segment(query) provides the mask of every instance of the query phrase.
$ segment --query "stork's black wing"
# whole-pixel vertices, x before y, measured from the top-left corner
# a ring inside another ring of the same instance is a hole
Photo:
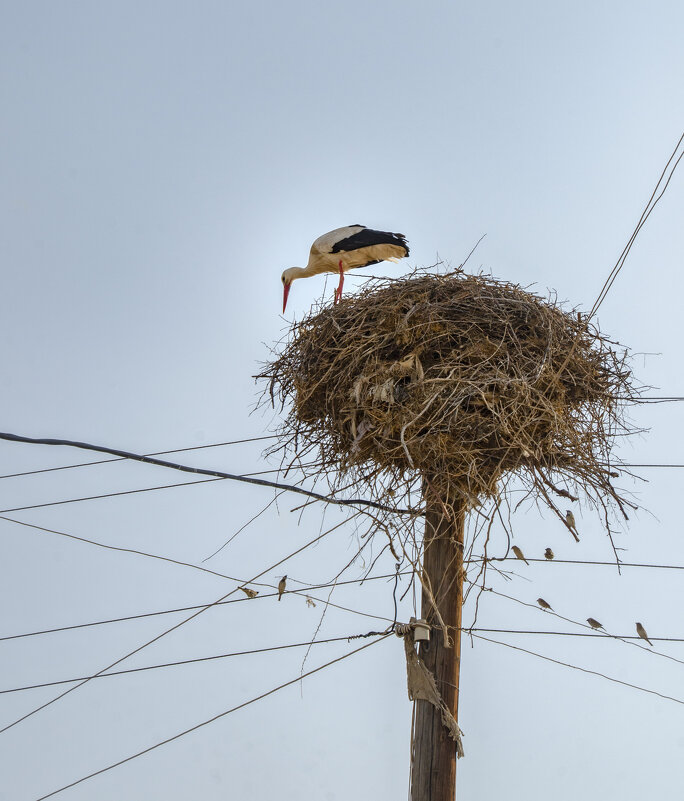
[[[409,255],[409,247],[404,235],[399,233],[385,232],[367,228],[363,229],[352,235],[336,242],[331,249],[330,253],[347,252],[375,245],[388,244],[395,245],[404,249],[406,257]]]

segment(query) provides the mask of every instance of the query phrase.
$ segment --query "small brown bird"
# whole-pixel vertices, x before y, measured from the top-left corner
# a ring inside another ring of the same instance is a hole
[[[523,553],[521,549],[517,546],[512,546],[512,550],[517,559],[523,560],[526,564],[530,565],[529,564],[525,558]]]
[[[284,592],[286,587],[286,583],[287,575],[286,575],[281,578],[281,579],[278,585],[278,601],[280,601]]]
[[[555,555],[551,548],[546,548],[544,555],[547,560],[553,560]]]
[[[636,628],[638,635],[652,646],[653,645],[649,639],[643,625],[639,622],[636,623]]]
[[[586,619],[587,623],[594,629],[599,629],[603,628],[602,624],[598,621],[590,617]]]
[[[306,602],[308,607],[314,608],[316,605],[314,601],[311,598],[307,597]]]
[[[567,510],[565,518],[566,523],[576,541],[579,542],[579,538],[574,515],[571,510]]]
[[[542,598],[537,598],[537,602],[542,609],[547,610],[552,610],[553,612],[551,605]]]
[[[249,599],[255,598],[258,595],[258,591],[256,591],[246,587],[239,587],[239,589],[243,591]]]

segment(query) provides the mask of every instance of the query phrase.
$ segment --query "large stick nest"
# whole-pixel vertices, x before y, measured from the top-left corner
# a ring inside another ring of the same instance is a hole
[[[553,297],[543,298],[512,283],[459,271],[445,275],[417,274],[407,279],[367,284],[360,294],[345,297],[338,306],[321,306],[292,328],[285,349],[259,376],[269,381],[271,399],[289,407],[279,446],[301,461],[309,460],[309,474],[325,474],[332,488],[355,486],[404,501],[418,478],[438,490],[440,497],[462,498],[472,506],[497,495],[500,479],[510,473],[522,478],[529,491],[559,513],[552,495],[575,499],[571,492],[580,489],[601,506],[624,503],[611,485],[611,450],[616,437],[629,432],[622,415],[623,403],[637,398],[623,352],[577,311],[564,311]]]

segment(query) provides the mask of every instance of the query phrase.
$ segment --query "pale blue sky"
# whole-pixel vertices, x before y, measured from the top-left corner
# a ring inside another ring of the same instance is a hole
[[[471,264],[588,310],[622,249],[681,130],[684,8],[679,3],[411,2],[336,3],[120,2],[0,2],[0,224],[3,251],[1,430],[29,435],[80,439],[145,453],[268,434],[271,416],[250,413],[258,394],[252,378],[287,325],[280,316],[282,268],[305,263],[312,239],[329,229],[356,222],[408,235],[411,267],[429,265],[439,257],[457,265],[485,233]],[[394,638],[257,704],[58,796],[70,801],[266,799],[397,799],[407,793],[410,716],[401,643]],[[461,717],[467,757],[459,762],[459,797],[481,801],[504,795],[513,801],[674,798],[683,783],[683,706],[490,644],[464,642]],[[285,651],[97,680],[0,736],[1,801],[29,801],[293,678],[300,669],[302,651]],[[192,570],[100,549],[1,521],[3,635],[212,601],[235,584]],[[15,518],[107,543],[199,563],[272,497],[264,489],[217,483],[17,512]],[[643,355],[633,362],[640,380],[666,395],[684,394],[681,350],[684,177],[677,173],[601,310],[601,328]],[[638,618],[654,636],[684,637],[681,607],[684,573],[540,564],[495,587],[527,602],[542,596],[570,618],[596,617],[616,633],[631,634]],[[321,609],[290,595],[279,604],[267,599],[215,609],[129,661],[135,666],[302,641],[314,635]],[[0,643],[0,689],[93,673],[178,620],[166,616]],[[509,634],[508,642],[684,700],[684,666],[610,641]],[[116,464],[0,481],[0,509],[184,481],[184,475],[138,464]],[[626,484],[648,511],[637,514],[620,540],[627,560],[684,564],[679,504],[684,473],[649,470],[646,483]],[[208,565],[218,571],[247,579],[316,535],[323,510],[310,508],[299,525],[291,497],[267,512]],[[560,558],[609,559],[611,550],[595,516],[580,513],[581,545],[532,508],[515,516],[515,541],[531,556],[551,545]],[[684,462],[683,408],[663,405],[639,409],[633,420],[651,430],[624,449],[637,462]],[[343,529],[264,579],[274,584],[283,572],[301,581],[326,582],[353,554],[353,530]],[[82,452],[1,443],[0,474],[87,461]],[[491,595],[481,604],[481,627],[557,629],[559,622]],[[184,461],[234,472],[268,469],[258,443],[186,453]],[[391,583],[379,582],[337,589],[332,600],[354,609],[392,617]],[[58,693],[48,688],[0,696],[0,727]],[[361,634],[383,623],[331,608],[318,636]],[[294,285],[286,320],[302,316],[324,288],[322,277]],[[306,665],[313,667],[354,647],[345,643],[314,648]],[[682,644],[658,646],[684,660]],[[397,266],[382,264],[375,274],[396,274]]]

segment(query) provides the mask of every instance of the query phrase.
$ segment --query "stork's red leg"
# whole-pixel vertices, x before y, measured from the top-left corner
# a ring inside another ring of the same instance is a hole
[[[334,304],[338,303],[341,299],[344,281],[344,271],[342,261],[341,259],[339,262],[340,281],[335,293],[335,297]]]

